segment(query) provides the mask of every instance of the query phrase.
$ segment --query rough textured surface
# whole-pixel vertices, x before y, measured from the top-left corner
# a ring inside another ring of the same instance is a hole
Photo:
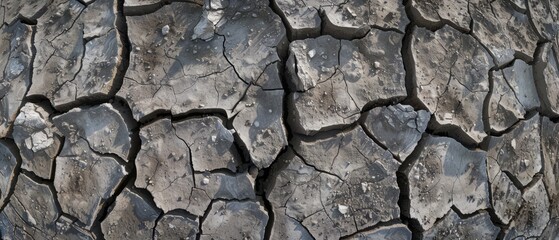
[[[0,239],[209,239],[499,239],[557,239],[559,231],[559,27],[559,1],[555,0],[260,0],[0,0]]]
[[[62,142],[60,134],[49,119],[50,111],[38,105],[28,103],[21,108],[15,121],[13,133],[14,140],[20,150],[22,161],[22,168],[33,172],[38,176],[45,179],[51,179],[54,165],[54,160],[60,149]]]
[[[141,196],[125,188],[122,192],[116,199],[114,204],[110,208],[108,215],[101,224],[103,233],[106,239],[150,239],[153,235],[153,229],[156,225],[156,221],[159,216],[161,211],[153,206],[145,199]]]
[[[481,45],[471,36],[462,33],[450,27],[446,26],[434,32],[421,28],[414,29],[411,39],[410,54],[415,71],[412,76],[414,88],[413,92],[419,100],[434,116],[434,122],[442,127],[442,130],[459,128],[452,132],[462,141],[472,143],[480,143],[486,135],[482,116],[483,102],[489,90],[488,72],[492,66],[490,56]]]
[[[444,216],[453,205],[464,214],[470,214],[490,206],[489,197],[488,176],[486,170],[486,152],[468,150],[452,138],[427,136],[419,145],[420,151],[409,168],[405,170],[409,184],[410,217],[416,219],[422,228],[426,230],[431,228],[435,224],[435,220]]]

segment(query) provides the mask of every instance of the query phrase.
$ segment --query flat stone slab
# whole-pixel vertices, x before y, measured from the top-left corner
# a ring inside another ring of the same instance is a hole
[[[17,166],[20,161],[19,156],[17,152],[17,147],[12,143],[5,140],[0,140],[0,166],[2,166],[0,169],[0,205],[4,205],[7,200],[8,195],[11,188],[14,183],[15,185],[14,179],[16,175],[16,171],[18,171]]]
[[[35,79],[41,81],[34,81],[27,95],[36,96],[42,96],[48,98],[54,107],[60,109],[75,105],[84,100],[99,99],[107,99],[114,95],[118,72],[122,70],[123,48],[116,18],[117,2],[113,0],[97,0],[86,7],[77,1],[68,1],[56,0],[46,8],[45,12],[37,21],[37,30],[34,43],[36,50],[36,56],[33,63],[33,75]]]
[[[54,164],[54,160],[61,147],[62,143],[61,135],[55,127],[49,117],[51,112],[41,106],[31,103],[26,103],[21,109],[15,121],[12,135],[16,144],[20,150],[22,161],[22,168],[32,172],[38,176],[45,179],[51,179],[53,172]]]
[[[405,224],[395,224],[393,225],[379,227],[374,229],[361,232],[347,239],[358,240],[376,239],[395,240],[412,240],[412,233]]]
[[[155,229],[154,240],[162,239],[161,240],[176,238],[175,237],[179,236],[186,239],[195,239],[199,231],[199,218],[193,219],[185,214],[177,213],[169,213],[162,216],[157,222]]]
[[[523,201],[523,205],[510,223],[509,231],[505,235],[505,239],[513,239],[520,236],[527,238],[534,237],[538,237],[542,234],[550,220],[550,215],[549,211],[550,207],[550,203],[548,197],[544,184],[542,180],[538,180],[533,186],[529,186],[524,192],[522,196]]]
[[[25,96],[26,92],[31,84],[31,75],[32,71],[31,66],[33,57],[32,44],[33,27],[24,24],[20,22],[16,22],[12,25],[0,28],[0,69],[4,69],[0,74],[0,103],[2,107],[0,114],[0,137],[7,137],[12,127],[14,121],[22,104],[22,101]],[[7,4],[11,3],[16,5],[18,1],[6,1]],[[41,0],[36,3],[40,4]]]
[[[542,45],[540,54],[537,55],[533,70],[534,72],[534,77],[541,102],[542,108],[542,112],[550,116],[556,117],[559,116],[559,96],[557,93],[557,89],[559,89],[559,61],[558,63],[559,55],[559,36],[553,41]]]
[[[488,135],[484,132],[483,113],[483,104],[489,89],[488,72],[493,65],[489,54],[472,36],[462,33],[448,26],[433,32],[424,28],[414,28],[411,38],[411,45],[409,49],[411,56],[410,60],[416,70],[412,74],[413,93],[418,99],[434,116],[435,131],[449,131],[453,129],[452,133],[459,139],[470,144],[479,143]]]
[[[268,214],[263,205],[258,202],[248,201],[226,201],[218,200],[213,202],[208,214],[203,222],[201,228],[202,232],[200,239],[204,240],[215,239],[264,239],[265,230],[269,219]]]
[[[488,213],[484,211],[462,220],[457,213],[451,210],[443,219],[438,222],[430,229],[423,234],[424,239],[444,239],[453,238],[483,239],[496,239],[501,229],[493,224]]]
[[[358,127],[350,131],[319,139],[315,141],[297,138],[293,140],[294,152],[289,151],[281,157],[277,168],[273,169],[274,173],[272,180],[267,189],[267,197],[274,208],[285,207],[285,214],[290,217],[302,223],[314,238],[326,239],[349,235],[380,222],[384,222],[398,217],[400,212],[397,202],[399,191],[396,182],[396,174],[399,164],[390,153],[377,146],[364,132],[362,128]]]
[[[543,161],[543,166],[544,170],[543,181],[546,187],[549,196],[551,207],[551,213],[553,217],[559,217],[559,171],[557,171],[559,168],[559,141],[556,136],[559,134],[559,124],[554,123],[545,117],[542,119],[541,134],[541,142]]]
[[[400,160],[403,161],[411,154],[426,129],[431,116],[430,113],[424,110],[415,111],[412,106],[398,104],[385,107],[381,107],[375,108],[367,112],[364,124],[365,129],[370,132],[377,141],[378,141]]]
[[[311,135],[319,131],[324,131],[353,123],[359,118],[361,110],[368,104],[389,102],[401,100],[406,97],[405,74],[402,57],[400,53],[403,35],[398,33],[373,29],[364,38],[352,41],[338,40],[330,36],[322,36],[317,38],[294,41],[290,45],[290,53],[287,63],[288,84],[293,92],[288,95],[288,106],[293,109],[288,118],[289,124],[296,133]]]
[[[409,183],[410,217],[417,220],[423,230],[432,229],[437,219],[442,217],[454,206],[464,214],[470,214],[490,206],[486,156],[486,152],[469,150],[453,139],[445,137],[434,137],[428,134],[417,147],[420,151],[409,166],[404,172]]]
[[[510,173],[513,177],[512,182],[516,181],[518,185],[525,186],[529,184],[536,173],[540,172],[542,168],[542,163],[540,139],[540,117],[537,115],[529,119],[523,121],[510,132],[500,137],[490,137],[487,146],[488,152],[487,157],[495,162],[492,166],[498,166],[500,170]]]
[[[530,15],[530,19],[540,37],[547,40],[551,40],[556,37],[559,32],[559,4],[557,1],[549,0],[543,0],[539,1],[535,0],[530,0],[525,3]]]
[[[412,0],[410,6],[411,6],[410,11],[414,19],[422,26],[438,26],[444,24],[448,24],[462,31],[470,31],[470,27],[471,17],[469,11],[470,1],[466,0],[443,0],[439,1],[433,0]]]
[[[110,208],[107,216],[101,223],[101,227],[103,234],[106,239],[151,239],[153,236],[153,230],[156,225],[156,221],[162,212],[155,207],[142,196],[134,192],[127,188],[125,188],[117,197],[114,204]]]

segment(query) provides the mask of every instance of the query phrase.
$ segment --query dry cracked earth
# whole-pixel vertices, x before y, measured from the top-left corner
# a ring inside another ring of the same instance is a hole
[[[559,239],[559,0],[269,0],[0,0],[0,217],[0,237],[4,239],[388,239]]]

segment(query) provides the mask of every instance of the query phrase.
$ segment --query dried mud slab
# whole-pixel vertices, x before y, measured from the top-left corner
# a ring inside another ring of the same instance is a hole
[[[551,40],[556,37],[559,32],[559,2],[552,0],[528,0],[527,4],[530,16],[530,19],[540,37],[547,40]]]
[[[489,215],[487,212],[483,211],[470,217],[464,219],[460,219],[459,215],[452,210],[450,211],[443,219],[439,221],[430,229],[423,234],[423,239],[447,239],[451,238],[460,239],[464,238],[467,239],[496,239],[501,229],[492,223]]]
[[[314,238],[321,239],[337,238],[349,235],[376,224],[398,218],[400,212],[397,202],[399,191],[396,182],[396,174],[399,164],[390,153],[377,146],[365,133],[359,126],[353,130],[313,141],[295,137],[293,142],[295,154],[291,150],[283,156],[274,171],[272,179],[267,190],[267,196],[273,207],[278,208],[284,207],[286,215],[302,223]]]
[[[366,105],[374,103],[383,103],[401,100],[406,97],[405,78],[405,72],[400,52],[403,36],[398,33],[373,29],[362,39],[350,41],[334,39],[330,36],[322,36],[318,38],[294,41],[290,46],[290,54],[287,64],[289,84],[294,92],[288,95],[288,105],[293,111],[287,120],[295,132],[308,135],[353,123],[358,119],[361,111]]]
[[[394,155],[400,160],[403,161],[410,155],[415,148],[422,135],[426,130],[430,117],[430,113],[424,110],[415,111],[412,106],[398,104],[385,107],[381,107],[375,108],[366,113],[367,114],[364,123],[365,129],[371,133],[373,137],[390,151]]]
[[[511,222],[509,229],[505,235],[505,239],[513,239],[521,236],[526,238],[539,237],[545,229],[550,219],[550,214],[549,212],[550,204],[546,190],[542,180],[537,180],[533,186],[529,186],[524,192],[522,197],[523,201],[523,205]]]
[[[404,171],[409,185],[410,217],[417,220],[423,230],[429,230],[434,226],[436,219],[443,217],[454,205],[462,214],[471,214],[481,209],[489,208],[489,195],[488,176],[486,170],[486,152],[469,150],[453,139],[445,137],[434,137],[429,135],[420,142],[417,148],[421,150],[414,157],[412,164]]]
[[[270,223],[272,226],[270,235],[270,239],[290,239],[311,240],[315,240],[312,236],[308,231],[300,222],[286,214],[286,207],[278,207],[277,208],[273,208],[274,220]]]
[[[488,165],[491,167],[497,167],[501,171],[510,173],[513,178],[511,181],[516,182],[518,186],[525,186],[529,184],[536,173],[540,172],[542,168],[542,161],[540,141],[540,117],[537,115],[527,120],[523,121],[510,132],[500,137],[491,137],[488,142],[487,147],[488,151],[487,156],[494,164]],[[489,172],[493,171],[491,168]]]
[[[537,57],[534,66],[534,76],[542,107],[541,111],[545,114],[555,117],[559,116],[559,96],[556,89],[559,89],[559,36],[552,41],[552,42],[543,44],[540,53]]]
[[[14,124],[13,137],[16,144],[20,150],[22,161],[22,168],[32,172],[38,176],[45,179],[50,179],[53,172],[54,160],[60,149],[62,142],[61,135],[55,127],[49,118],[51,111],[32,103],[26,103],[20,110]]]
[[[12,195],[10,202],[6,206],[0,214],[0,226],[2,238],[11,239],[16,239],[25,238],[22,233],[33,239],[52,239],[56,234],[56,222],[61,213],[56,206],[55,197],[48,185],[36,182],[24,174],[20,174]]]
[[[491,189],[491,199],[492,207],[498,220],[507,225],[510,221],[517,213],[522,204],[522,193],[505,172],[501,171],[498,163],[491,157],[487,159],[489,182]]]
[[[498,132],[504,131],[508,129],[519,120],[524,119],[524,115],[529,111],[536,109],[540,107],[540,103],[534,79],[532,66],[521,60],[515,60],[512,66],[496,71],[492,71],[493,87],[489,101],[488,114],[488,120],[491,130]]]
[[[122,64],[123,46],[118,29],[117,12],[117,3],[113,0],[98,0],[85,7],[77,1],[62,1],[56,0],[48,6],[45,13],[38,19],[37,30],[34,43],[37,52],[34,63],[33,75],[35,80],[29,91],[29,95],[47,97],[55,108],[68,108],[68,106],[76,105],[79,101],[97,99],[106,99],[113,95],[117,82],[118,75]]]
[[[482,1],[478,1],[470,6],[470,12],[473,20],[472,35],[478,39],[482,45],[486,47],[492,56],[494,61],[497,66],[503,66],[510,62],[516,58],[520,58],[526,61],[532,61],[537,47],[537,44],[540,39],[537,33],[531,24],[528,16],[515,10],[514,5],[507,1],[503,0],[493,1],[494,2]]]
[[[2,206],[8,201],[7,197],[12,186],[15,182],[16,172],[19,171],[18,166],[20,162],[20,157],[17,151],[17,147],[12,143],[2,139],[0,142],[0,163],[1,161],[0,168],[0,206]]]
[[[552,207],[551,212],[552,216],[556,218],[559,217],[559,146],[559,139],[557,139],[559,132],[559,124],[553,123],[549,119],[544,117],[542,120],[541,133],[541,138],[544,175],[543,180],[549,195],[550,203]]]
[[[22,104],[22,101],[31,83],[31,67],[33,57],[32,44],[32,35],[35,28],[16,21],[14,24],[0,28],[0,69],[4,69],[0,74],[1,78],[0,85],[0,137],[7,137],[12,128],[13,121],[14,121]]]
[[[471,36],[460,32],[448,26],[445,26],[435,32],[422,28],[415,28],[412,33],[409,51],[414,70],[412,74],[413,93],[418,99],[434,116],[434,123],[437,131],[449,131],[462,141],[470,144],[479,143],[488,135],[484,132],[483,115],[483,104],[489,90],[488,71],[493,66],[490,56],[482,46]]]
[[[406,26],[409,22],[405,13],[403,4],[395,1],[378,2],[369,0],[349,1],[333,0],[335,1],[321,1],[317,0],[309,1],[275,0],[271,2],[277,10],[278,14],[283,18],[291,38],[293,40],[319,36],[321,33],[333,36],[337,38],[348,39],[364,37],[371,28],[391,29],[395,31],[404,32]]]
[[[469,0],[444,0],[440,1],[434,0],[412,0],[410,4],[410,11],[413,18],[420,26],[428,27],[441,25],[444,24],[448,24],[462,31],[470,31],[470,27],[471,17],[469,12],[470,2]]]
[[[151,239],[153,236],[153,229],[155,228],[156,222],[161,213],[160,209],[155,208],[151,203],[142,196],[134,192],[127,188],[125,188],[117,197],[114,204],[110,208],[107,216],[101,223],[101,227],[103,234],[106,239]]]
[[[51,2],[50,0],[25,1],[17,0],[3,0],[0,2],[0,6],[3,10],[3,14],[0,18],[3,22],[0,22],[0,27],[4,23],[9,25],[15,22],[19,18],[28,21],[36,21],[41,13]]]
[[[203,240],[216,239],[264,239],[265,230],[268,222],[268,214],[263,205],[258,202],[248,201],[226,201],[218,200],[213,202],[201,227],[202,233],[199,238]]]
[[[178,237],[189,239],[195,239],[199,231],[199,222],[198,218],[194,219],[186,214],[179,213],[169,213],[162,216],[158,221],[154,231],[155,231],[153,238],[155,240],[162,239],[160,240],[171,239]]]

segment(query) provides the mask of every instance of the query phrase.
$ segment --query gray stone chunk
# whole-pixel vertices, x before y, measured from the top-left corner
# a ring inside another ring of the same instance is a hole
[[[0,142],[0,163],[1,161],[0,168],[0,206],[4,205],[8,199],[6,199],[12,187],[16,175],[16,171],[20,171],[17,167],[19,161],[19,155],[17,152],[17,147],[11,143],[5,140],[1,139]]]
[[[489,207],[488,177],[486,167],[486,152],[469,150],[455,140],[447,137],[435,137],[428,135],[417,147],[422,150],[414,158],[412,163],[405,171],[409,183],[410,217],[418,221],[422,229],[426,230],[431,228],[437,219],[442,217],[454,206],[464,214],[470,214]]]
[[[543,181],[546,187],[550,200],[552,208],[551,209],[551,213],[553,217],[559,217],[559,140],[557,137],[559,133],[559,124],[556,124],[544,117],[542,121],[541,132],[541,141],[543,161]]]
[[[0,74],[0,137],[6,137],[12,127],[13,122],[22,103],[22,101],[31,83],[31,63],[33,57],[32,46],[32,40],[33,28],[18,21],[11,25],[0,28],[0,69],[4,69]]]
[[[191,150],[191,154],[193,169],[200,172],[221,169],[228,169],[233,172],[236,172],[237,166],[241,163],[242,159],[237,151],[234,141],[233,131],[226,128],[220,118],[211,116],[202,118],[194,118],[174,123],[173,125],[179,138],[185,141],[188,146]]]
[[[555,239],[559,238],[559,218],[555,218],[551,219],[547,225],[547,226],[544,231],[540,237],[540,239]]]
[[[534,67],[534,75],[538,92],[541,100],[542,112],[548,115],[556,117],[559,116],[559,94],[557,94],[557,89],[559,89],[559,61],[558,63],[559,55],[559,36],[550,43],[546,43],[542,45],[540,54],[538,54]]]
[[[435,32],[422,28],[415,28],[412,35],[410,50],[415,72],[412,76],[413,91],[416,96],[427,109],[434,114],[436,131],[446,131],[450,129],[459,128],[454,134],[461,140],[468,143],[480,143],[485,136],[482,111],[484,101],[489,90],[488,73],[492,65],[490,56],[482,46],[471,36],[460,32],[448,26],[445,26]]]
[[[473,21],[472,34],[490,51],[497,66],[503,66],[512,61],[516,57],[520,57],[528,61],[532,61],[537,45],[539,38],[537,32],[533,29],[528,16],[515,10],[513,6],[508,1],[500,0],[491,2],[485,1],[478,1],[470,6],[470,11]]]
[[[340,41],[329,36],[325,36],[314,39],[295,41],[290,45],[290,56],[287,64],[289,83],[292,89],[298,91],[288,95],[288,104],[293,109],[293,113],[288,119],[295,132],[309,135],[321,131],[335,128],[352,123],[358,119],[361,110],[366,104],[401,100],[406,96],[405,79],[405,72],[400,52],[402,36],[401,34],[372,29],[365,38],[351,41],[344,40]]]
[[[29,95],[38,95],[47,97],[55,108],[65,108],[72,105],[81,100],[88,99],[107,98],[113,94],[117,76],[122,64],[123,46],[117,26],[116,15],[116,0],[102,0],[94,2],[86,8],[77,1],[61,1],[57,0],[48,6],[45,13],[38,19],[37,30],[34,44],[38,53],[34,62],[33,77],[41,81],[34,81],[29,91]]]
[[[523,121],[512,131],[500,137],[491,137],[487,144],[488,153],[487,156],[495,162],[494,166],[498,166],[501,171],[508,172],[514,177],[511,180],[519,183],[520,185],[525,186],[531,182],[534,175],[542,169],[542,162],[540,150],[540,123],[539,116],[537,115],[530,119]]]
[[[491,196],[492,204],[495,214],[500,221],[506,224],[508,224],[512,218],[516,215],[522,203],[522,193],[505,173],[506,172],[501,171],[500,167],[494,159],[488,158],[487,162],[489,181],[491,188]]]
[[[4,22],[0,22],[0,26],[3,23],[10,24],[14,23],[18,18],[30,21],[36,20],[44,9],[50,4],[50,0],[40,0],[27,2],[18,0],[4,0],[0,2],[0,8],[2,8],[4,13],[3,17],[0,17],[0,19]]]
[[[393,154],[398,157],[401,161],[405,160],[412,152],[426,129],[430,118],[430,113],[424,110],[415,111],[412,106],[398,104],[385,107],[379,107],[367,112],[364,124],[365,128],[383,145]]]
[[[186,143],[177,136],[170,119],[163,119],[152,123],[144,127],[140,130],[140,137],[142,145],[135,162],[137,171],[137,177],[135,183],[135,187],[144,188],[151,192],[157,206],[165,212],[175,209],[185,209],[189,211],[189,207],[196,204],[201,205],[204,210],[209,203],[209,199],[205,201],[192,201],[192,189],[194,185],[193,173],[189,149]]]
[[[254,179],[247,173],[232,174],[220,173],[198,173],[194,175],[196,187],[202,190],[212,199],[238,200],[251,199],[255,199],[256,196],[254,190]]]
[[[277,208],[273,208],[274,218],[272,223],[272,229],[270,234],[270,239],[288,239],[311,240],[315,240],[312,236],[307,230],[300,222],[286,214],[286,207],[279,207]]]
[[[229,202],[219,200],[212,203],[209,213],[202,224],[202,233],[200,239],[204,240],[215,239],[264,239],[265,230],[269,219],[268,214],[263,206],[259,202],[247,201],[227,201]]]
[[[542,234],[550,219],[550,214],[549,212],[550,204],[544,184],[542,180],[537,180],[533,186],[529,186],[524,192],[522,197],[523,199],[523,205],[510,224],[509,231],[505,234],[505,239],[512,239],[516,237],[522,236],[526,238],[538,237]]]
[[[199,231],[199,218],[192,219],[189,215],[178,213],[169,213],[162,216],[157,223],[155,229],[154,240],[179,239],[195,239]]]
[[[321,32],[321,23],[320,10],[308,3],[317,3],[318,1],[283,0],[271,0],[274,7],[279,10],[278,13],[284,20],[289,31],[291,40],[301,39],[319,36]]]
[[[530,15],[530,19],[540,37],[547,40],[551,40],[556,37],[559,32],[559,2],[552,0],[528,0],[527,4]]]
[[[101,223],[101,228],[105,239],[115,240],[122,239],[151,239],[153,235],[153,230],[156,226],[156,222],[162,211],[153,206],[142,196],[134,192],[127,188],[125,188],[117,197],[114,204],[110,208],[107,216]]]
[[[281,150],[287,146],[287,133],[285,129],[282,115],[283,113],[283,102],[284,90],[265,90],[258,86],[253,86],[248,89],[245,97],[235,109],[238,113],[233,120],[233,126],[239,135],[242,142],[248,150],[250,156],[250,160],[259,168],[265,168],[271,165]]]
[[[449,24],[463,31],[469,31],[471,19],[469,12],[470,1],[466,0],[444,0],[440,1],[436,0],[411,0],[411,13],[414,19],[424,26],[428,26],[445,24]]]
[[[454,211],[451,210],[442,220],[438,222],[430,229],[424,233],[424,239],[492,239],[496,239],[501,229],[493,224],[488,213],[484,211],[462,220]]]
[[[395,224],[393,225],[385,226],[362,232],[361,232],[356,235],[347,239],[356,240],[373,240],[377,239],[392,240],[412,240],[412,233],[405,224]]]
[[[54,118],[57,126],[70,141],[85,140],[88,144],[92,151],[98,154],[115,154],[123,160],[128,161],[131,145],[130,141],[131,127],[125,121],[120,111],[111,104],[106,103],[96,106],[75,108],[61,115]]]
[[[0,232],[3,239],[26,239],[20,234],[23,232],[33,239],[49,239],[54,237],[56,233],[55,224],[60,214],[55,202],[54,196],[48,185],[35,182],[30,178],[24,174],[20,174],[12,196],[10,201],[0,214]]]
[[[331,35],[335,37],[344,39],[359,38],[365,36],[370,29],[371,31],[371,26],[383,29],[387,29],[396,30],[403,33],[406,26],[409,22],[402,2],[396,1],[387,1],[383,3],[371,0],[359,0],[355,1],[349,1],[345,2],[339,1],[341,3],[334,5],[335,4],[321,6],[321,13],[323,16],[323,34]]]
[[[301,222],[307,228],[314,238],[323,239],[337,238],[355,233],[360,230],[374,225],[379,222],[385,222],[398,217],[400,212],[397,202],[399,195],[395,174],[400,164],[393,159],[391,154],[378,146],[359,127],[351,131],[341,133],[314,141],[302,139],[295,137],[293,141],[294,149],[303,159],[290,152],[283,156],[277,168],[267,191],[268,198],[275,208],[284,207],[286,215]]]
[[[26,103],[20,110],[14,124],[14,129],[12,134],[15,142],[19,149],[22,159],[22,168],[33,172],[38,176],[45,179],[50,179],[53,171],[53,167],[54,160],[61,146],[61,141],[60,134],[49,118],[51,112],[40,106],[32,103]]]

